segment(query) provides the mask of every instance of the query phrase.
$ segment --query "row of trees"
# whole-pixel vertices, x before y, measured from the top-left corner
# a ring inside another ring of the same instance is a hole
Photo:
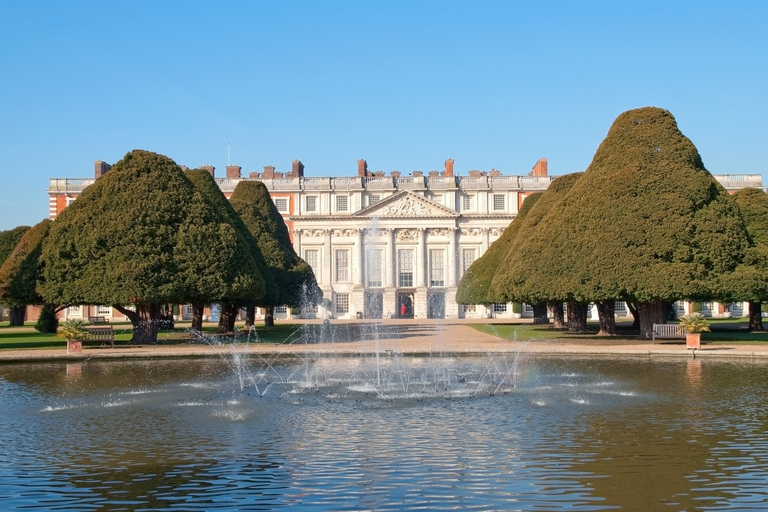
[[[248,308],[248,319],[252,324],[256,307],[267,308],[267,323],[271,323],[275,305],[301,306],[302,301],[319,302],[321,294],[311,269],[294,251],[285,223],[271,201],[266,187],[260,182],[241,181],[229,202],[206,170],[197,169],[184,172],[175,162],[165,156],[141,150],[129,153],[108,172],[89,187],[53,221],[43,221],[23,234],[0,268],[0,302],[9,306],[41,305],[52,311],[73,305],[90,304],[109,304],[130,319],[133,325],[133,342],[156,343],[158,322],[164,305],[192,303],[194,309],[193,328],[201,329],[203,307],[213,302],[221,303],[220,332],[233,331],[237,310]]]
[[[731,197],[706,169],[693,143],[680,132],[673,116],[666,110],[650,107],[625,112],[616,119],[586,171],[557,178],[544,193],[527,198],[519,215],[488,251],[469,268],[458,287],[458,303],[523,302],[534,304],[535,321],[547,322],[547,307],[557,315],[566,301],[569,330],[586,330],[587,303],[597,304],[601,334],[615,334],[614,301],[626,301],[637,321],[642,337],[650,338],[653,323],[665,323],[669,303],[680,300],[750,301],[750,327],[761,330],[760,302],[768,298],[768,245],[768,196],[760,190],[743,190]],[[555,316],[555,325],[565,321]]]

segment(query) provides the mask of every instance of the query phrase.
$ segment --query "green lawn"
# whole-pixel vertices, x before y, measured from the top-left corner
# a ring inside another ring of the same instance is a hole
[[[0,326],[0,349],[41,349],[66,348],[65,340],[54,335],[41,333],[34,330],[33,323],[29,323],[22,327],[9,327],[7,322],[2,322]],[[255,334],[249,335],[245,333],[220,337],[219,340],[226,343],[234,340],[243,341],[275,344],[286,343],[300,336],[303,326],[296,324],[279,324],[269,328],[256,326]],[[168,331],[161,331],[158,335],[158,343],[187,343],[201,342],[205,340],[194,338],[189,332],[189,324],[181,323],[176,329]],[[130,323],[118,323],[112,325],[115,332],[116,344],[125,343],[132,338],[132,327]],[[203,331],[206,337],[210,337],[209,341],[216,339],[215,333],[217,326],[211,323],[204,326]]]
[[[619,334],[614,338],[605,338],[596,336],[598,329],[597,324],[588,323],[589,332],[582,334],[570,334],[566,332],[556,330],[550,325],[514,324],[487,323],[483,324],[469,324],[475,329],[504,339],[517,340],[534,340],[541,339],[564,340],[606,339],[627,340],[638,340],[638,332],[621,332],[630,325],[626,323],[617,323]],[[768,344],[768,332],[754,333],[748,331],[748,320],[744,318],[714,319],[710,321],[711,332],[703,333],[702,342],[732,343],[764,345]]]

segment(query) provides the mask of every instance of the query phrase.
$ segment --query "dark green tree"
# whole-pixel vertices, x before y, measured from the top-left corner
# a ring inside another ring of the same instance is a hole
[[[499,265],[488,294],[489,299],[494,302],[525,302],[533,305],[540,315],[546,315],[547,302],[555,317],[555,326],[559,328],[562,324],[562,302],[572,300],[568,294],[560,294],[546,295],[534,282],[526,281],[526,276],[516,276],[507,270],[520,259],[519,248],[532,237],[536,237],[543,227],[542,223],[552,209],[560,209],[567,193],[581,177],[583,173],[572,173],[556,178],[533,206],[521,225],[514,240]],[[568,309],[571,316],[569,323],[569,329],[577,331],[581,329],[581,316],[573,316],[582,310],[572,303]]]
[[[482,256],[473,262],[462,277],[458,286],[456,294],[456,303],[461,304],[489,304],[488,292],[494,276],[514,241],[518,231],[529,211],[542,195],[542,193],[534,193],[526,198],[517,215],[500,236],[487,250]]]
[[[764,331],[761,313],[761,304],[768,300],[768,195],[760,189],[746,188],[736,192],[733,196],[741,212],[751,243],[743,262],[732,275],[726,278],[726,287],[731,290],[731,298],[738,301],[749,301],[749,330],[754,331]]]
[[[711,298],[723,295],[721,276],[732,271],[744,256],[749,243],[743,221],[734,201],[705,168],[693,143],[680,132],[673,116],[667,110],[647,107],[622,113],[615,121],[584,174],[565,196],[562,207],[549,212],[537,234],[519,248],[520,257],[504,272],[522,280],[519,286],[527,286],[547,297],[568,297],[579,302],[625,300],[637,303],[642,337],[650,338],[653,324],[666,322],[666,303],[681,299]]]
[[[110,304],[133,322],[133,343],[156,343],[158,323],[162,309],[166,304],[189,303],[207,296],[211,302],[226,296],[239,297],[261,296],[265,292],[264,283],[253,264],[253,259],[232,225],[223,221],[212,206],[170,158],[147,151],[135,150],[129,153],[106,174],[84,190],[77,200],[58,216],[43,247],[44,277],[40,290],[49,302],[65,304]]]
[[[242,244],[253,259],[260,278],[263,278],[265,285],[265,293],[259,296],[234,297],[230,296],[222,297],[220,302],[221,312],[219,323],[219,332],[233,332],[238,310],[243,307],[248,307],[257,304],[275,304],[279,297],[279,291],[268,265],[254,237],[222,192],[209,172],[204,169],[193,169],[185,173],[195,186],[212,204],[223,221],[233,226]],[[205,302],[193,302],[193,329],[201,330],[202,325],[202,310]],[[204,296],[199,300],[205,300]]]
[[[309,303],[316,304],[321,300],[322,296],[311,268],[306,262],[297,255],[292,245],[286,224],[274,205],[265,184],[257,181],[240,181],[230,198],[230,203],[253,235],[271,271],[280,293],[275,303],[256,304],[266,308],[265,325],[272,325],[274,321],[274,305],[284,305],[298,307]]]
[[[18,243],[25,232],[29,230],[30,226],[18,226],[18,227],[0,232],[0,266],[6,260]],[[14,308],[6,305],[9,309],[10,326],[19,326],[24,324],[26,313],[26,307],[18,307]]]
[[[40,257],[43,243],[49,232],[52,221],[45,219],[30,229],[25,230],[23,235],[0,268],[0,302],[12,308],[24,311],[27,306],[36,305],[43,306],[44,310],[43,317],[56,312],[56,308],[50,304],[46,304],[42,296],[38,293],[37,286],[42,277]],[[46,332],[56,332],[56,321],[47,323],[45,328]]]

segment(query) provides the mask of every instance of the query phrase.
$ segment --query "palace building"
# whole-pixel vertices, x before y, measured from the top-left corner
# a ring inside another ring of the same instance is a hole
[[[257,180],[263,182],[291,232],[294,249],[313,269],[327,302],[316,314],[338,318],[462,318],[513,317],[511,304],[458,305],[454,298],[459,281],[468,267],[487,250],[514,218],[527,195],[545,190],[555,177],[548,174],[546,158],[541,158],[526,175],[503,175],[499,170],[471,171],[465,176],[454,175],[454,160],[445,160],[444,170],[412,173],[369,171],[366,160],[358,160],[357,175],[344,177],[305,177],[303,164],[295,159],[290,171],[278,172],[271,165],[242,177],[241,166],[227,165],[226,176],[217,178],[213,166],[201,166],[211,173],[224,194],[229,197],[241,180]],[[48,191],[52,219],[86,187],[109,170],[111,165],[96,160],[94,179],[51,179]],[[715,175],[716,179],[730,192],[746,187],[762,188],[761,175]],[[291,315],[287,308],[278,308],[276,317]]]

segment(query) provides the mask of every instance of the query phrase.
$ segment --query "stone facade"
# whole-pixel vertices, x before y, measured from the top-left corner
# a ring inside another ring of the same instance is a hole
[[[547,159],[540,159],[527,175],[504,176],[500,171],[469,171],[468,176],[455,176],[453,159],[447,159],[443,170],[412,173],[369,171],[366,160],[358,160],[356,177],[304,177],[304,164],[295,159],[289,172],[277,172],[274,166],[265,166],[262,173],[252,172],[244,179],[238,165],[227,166],[225,178],[214,178],[227,198],[241,180],[257,180],[264,183],[288,227],[296,252],[312,266],[328,307],[321,307],[313,314],[337,318],[458,318],[513,317],[511,304],[459,306],[454,299],[458,283],[469,265],[483,254],[514,218],[527,195],[545,190],[554,177],[547,175]],[[50,215],[52,219],[94,179],[50,179]],[[715,177],[730,191],[749,186],[762,188],[761,175],[722,175]],[[95,179],[109,171],[109,164],[96,161]],[[290,316],[290,310],[281,307],[277,318]],[[215,177],[213,166],[205,165],[206,169]]]

